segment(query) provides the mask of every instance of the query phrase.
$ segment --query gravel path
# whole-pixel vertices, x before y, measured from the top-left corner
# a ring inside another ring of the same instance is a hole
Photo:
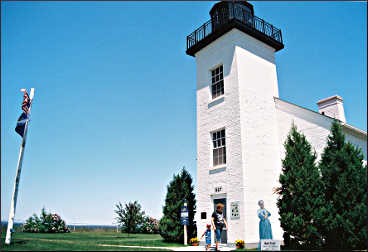
[[[138,248],[157,249],[162,249],[176,251],[205,251],[205,246],[197,246],[177,247],[161,247],[143,246],[139,246],[119,245],[113,245],[103,244],[99,244],[99,246],[110,247],[115,247],[134,248]],[[230,251],[235,248],[231,248],[226,246],[220,245],[219,248],[220,251]],[[212,245],[209,251],[215,251],[215,247],[216,246]]]

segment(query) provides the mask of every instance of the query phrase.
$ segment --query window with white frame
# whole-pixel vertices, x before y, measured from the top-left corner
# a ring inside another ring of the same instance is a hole
[[[211,71],[212,75],[212,83],[211,87],[212,99],[213,99],[220,96],[224,94],[224,88],[223,71],[223,67],[222,65]]]
[[[212,132],[213,154],[213,166],[217,166],[219,165],[226,164],[226,150],[225,133],[225,129],[220,130],[215,132]]]

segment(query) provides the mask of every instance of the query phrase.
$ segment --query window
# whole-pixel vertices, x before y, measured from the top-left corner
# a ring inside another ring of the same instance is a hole
[[[221,165],[222,164],[226,164],[226,152],[225,133],[225,129],[223,129],[212,133],[213,151],[213,166]]]
[[[220,96],[224,94],[224,90],[223,71],[223,67],[222,65],[217,68],[211,71],[212,73],[212,87],[211,85],[212,93],[212,99],[213,99]]]

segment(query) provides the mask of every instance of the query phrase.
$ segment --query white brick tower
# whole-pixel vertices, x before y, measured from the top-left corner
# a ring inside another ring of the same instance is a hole
[[[275,52],[283,48],[281,31],[258,17],[254,16],[253,6],[245,1],[239,2],[217,2],[210,11],[211,19],[187,37],[187,54],[196,58],[197,84],[197,213],[196,217],[198,234],[202,234],[209,223],[216,202],[221,202],[226,205],[226,219],[230,228],[223,236],[222,242],[232,244],[238,239],[243,239],[248,247],[256,245],[259,241],[257,209],[258,200],[264,200],[266,209],[270,211],[272,215],[270,219],[275,240],[282,240],[282,230],[280,226],[275,194],[272,189],[277,185],[281,165],[274,97],[278,97],[278,86],[275,62]]]

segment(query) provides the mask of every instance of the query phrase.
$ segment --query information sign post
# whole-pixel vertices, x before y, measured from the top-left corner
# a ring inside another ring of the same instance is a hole
[[[188,213],[187,202],[188,201],[184,200],[184,204],[181,209],[181,224],[184,225],[184,245],[187,245],[187,226],[189,223]]]

